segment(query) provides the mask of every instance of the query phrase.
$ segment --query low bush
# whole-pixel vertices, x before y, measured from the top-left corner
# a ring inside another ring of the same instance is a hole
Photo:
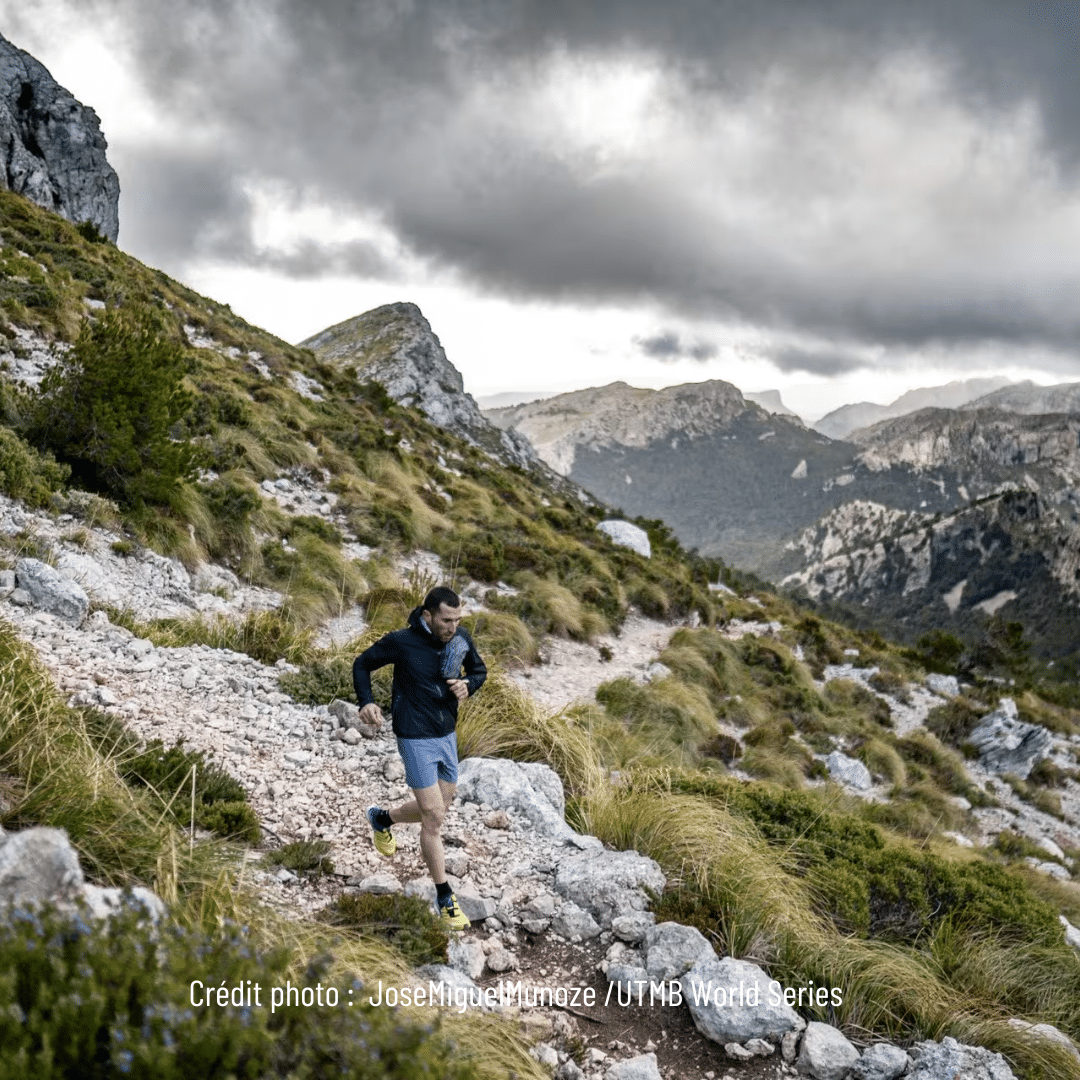
[[[400,894],[378,895],[367,893],[341,894],[331,905],[321,911],[319,917],[330,925],[385,939],[399,951],[411,967],[429,963],[446,963],[448,938],[437,922],[428,902],[419,897]]]
[[[134,907],[102,924],[59,917],[54,912],[18,913],[0,926],[0,1076],[34,1076],[44,1080],[99,1080],[126,1075],[181,1080],[228,1080],[241,1076],[347,1076],[361,1080],[470,1080],[476,1071],[443,1037],[437,1019],[415,1023],[393,1010],[369,1006],[359,980],[334,980],[324,959],[311,963],[300,988],[322,993],[321,1007],[285,1006],[271,1010],[271,990],[289,985],[288,951],[255,952],[243,928],[233,925],[205,932],[168,924],[156,931],[148,927],[142,910]],[[219,1005],[216,991],[240,992],[235,1003]]]
[[[51,454],[39,452],[6,427],[0,427],[0,491],[13,498],[20,499],[33,507],[43,507],[48,505],[52,495],[62,489],[70,474],[70,467],[57,463]]]
[[[313,877],[332,874],[335,866],[329,856],[332,849],[331,842],[323,840],[299,841],[287,844],[266,854],[263,859],[267,864],[279,866],[298,874]]]

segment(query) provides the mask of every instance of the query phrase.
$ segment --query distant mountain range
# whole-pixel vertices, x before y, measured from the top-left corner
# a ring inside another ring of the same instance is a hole
[[[1080,591],[1080,414],[1034,413],[1040,403],[1067,403],[1076,387],[1001,386],[959,408],[926,408],[852,431],[849,441],[833,440],[786,417],[770,414],[726,382],[712,381],[655,391],[616,383],[486,413],[495,423],[524,435],[550,467],[629,515],[664,519],[685,545],[798,590],[819,603],[843,607],[859,621],[879,625],[903,640],[940,626],[971,635],[995,611],[1024,621],[1046,659],[1080,654],[1077,602]],[[925,396],[957,400],[995,381],[973,379],[964,384],[904,395],[908,404]],[[988,407],[986,401],[999,401],[1013,409]]]
[[[956,409],[1008,385],[1011,380],[1001,377],[990,377],[951,382],[942,386],[914,389],[906,392],[887,406],[866,402],[844,405],[832,411],[811,425],[813,429],[833,439],[845,439],[854,431],[885,420],[905,415],[927,407]]]
[[[965,410],[992,408],[1008,412],[1027,414],[1042,414],[1080,412],[1080,383],[1067,383],[1048,386],[1039,386],[1028,380],[1002,388],[961,406]]]

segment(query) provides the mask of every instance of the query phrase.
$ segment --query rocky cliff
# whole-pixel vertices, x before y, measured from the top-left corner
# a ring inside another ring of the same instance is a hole
[[[909,642],[931,629],[942,628],[969,638],[977,634],[985,618],[996,613],[1023,623],[1036,655],[1048,660],[1075,659],[1080,649],[1075,629],[1080,603],[1080,517],[1072,500],[1053,503],[1031,491],[1009,491],[987,498],[944,516],[898,511],[870,502],[851,502],[830,513],[792,544],[805,568],[785,579],[783,585],[803,591],[813,600],[835,604]]]
[[[394,401],[419,408],[435,425],[453,431],[504,460],[526,467],[536,467],[538,461],[529,441],[513,432],[502,431],[484,417],[472,396],[465,392],[461,374],[451,363],[426,318],[414,303],[394,303],[369,311],[328,328],[301,343],[323,360],[355,372],[358,378],[381,383]]]
[[[4,166],[0,178],[6,187],[75,223],[91,222],[103,236],[115,243],[118,235],[119,178],[106,159],[106,144],[95,110],[84,106],[59,84],[37,60],[0,36],[0,129]]]
[[[902,463],[919,470],[950,468],[962,475],[971,497],[989,493],[1008,481],[1037,490],[1043,487],[1073,486],[1080,483],[1080,414],[1019,415],[995,409],[968,411],[926,409],[908,416],[882,422],[851,434],[851,441],[865,448],[860,460],[870,468],[883,468]]]

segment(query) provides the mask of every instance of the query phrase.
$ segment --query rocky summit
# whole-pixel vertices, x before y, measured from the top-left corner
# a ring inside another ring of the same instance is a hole
[[[528,440],[511,432],[501,431],[484,417],[472,396],[465,392],[461,374],[448,359],[442,345],[418,307],[411,303],[396,303],[383,306],[330,327],[300,343],[323,360],[354,372],[358,378],[380,383],[394,401],[419,408],[437,426],[450,429],[502,458],[523,466],[536,466],[537,458]]]
[[[117,175],[106,159],[106,143],[95,110],[81,104],[54,80],[46,68],[33,57],[0,36],[0,137],[4,150],[4,168],[0,176],[5,186],[74,223],[90,222],[105,239],[115,242],[119,231],[118,213],[119,183]]]

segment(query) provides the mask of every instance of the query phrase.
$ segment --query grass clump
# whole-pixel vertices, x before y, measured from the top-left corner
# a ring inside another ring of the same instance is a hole
[[[222,615],[211,616],[203,615],[142,620],[130,612],[104,606],[111,622],[162,647],[181,647],[200,644],[216,649],[225,649],[243,653],[267,665],[274,665],[280,658],[292,663],[304,663],[314,654],[314,631],[297,623],[285,610],[277,609],[247,613],[242,619],[234,620]]]
[[[332,847],[330,841],[320,840],[307,840],[290,843],[265,855],[264,860],[267,864],[282,867],[300,875],[316,878],[323,875],[331,875],[334,871],[334,863],[329,857]]]
[[[216,763],[208,761],[204,752],[186,749],[180,741],[167,749],[161,740],[153,740],[142,752],[133,749],[131,736],[117,733],[115,720],[105,714],[90,711],[86,715],[87,730],[93,743],[111,755],[121,776],[131,785],[148,790],[161,805],[164,814],[181,827],[191,824],[191,799],[195,804],[194,825],[227,838],[257,845],[261,837],[258,821],[241,784]]]
[[[429,963],[446,963],[448,938],[437,922],[427,902],[421,898],[399,894],[381,895],[359,893],[341,895],[320,913],[320,918],[332,926],[386,939],[411,967]]]

